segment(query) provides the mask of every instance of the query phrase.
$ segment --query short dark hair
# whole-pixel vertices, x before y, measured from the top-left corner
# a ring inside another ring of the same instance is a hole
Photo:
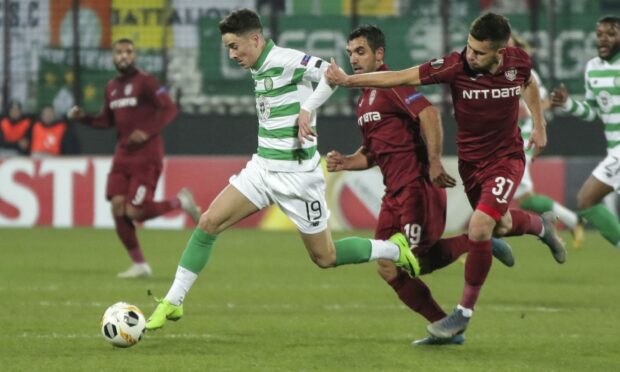
[[[349,34],[348,41],[350,41],[359,37],[365,37],[371,50],[374,52],[381,47],[385,50],[385,35],[377,26],[373,25],[361,25],[355,29]]]
[[[491,12],[480,16],[474,20],[470,28],[469,33],[472,37],[479,41],[484,41],[488,40],[492,42],[496,48],[505,45],[509,40],[511,33],[511,27],[507,18],[503,16]]]
[[[597,21],[597,23],[604,23],[611,24],[615,24],[615,26],[620,28],[620,17],[614,16],[604,16]]]
[[[122,43],[131,44],[133,47],[134,43],[133,40],[132,40],[128,38],[121,38],[114,41],[113,46],[115,46]]]
[[[248,32],[255,31],[262,33],[263,29],[259,16],[255,11],[245,8],[236,10],[231,13],[222,20],[220,21],[219,26],[220,33],[223,35],[227,33],[238,35],[244,34]]]

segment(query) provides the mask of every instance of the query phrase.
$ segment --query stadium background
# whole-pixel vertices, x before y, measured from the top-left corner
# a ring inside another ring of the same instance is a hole
[[[527,1],[477,0],[339,0],[227,0],[21,0],[1,2],[0,9],[2,47],[0,51],[1,104],[4,112],[12,98],[23,102],[26,112],[36,115],[43,106],[52,104],[61,114],[77,103],[90,111],[100,110],[104,84],[115,75],[110,52],[111,41],[123,37],[133,38],[139,51],[139,66],[155,74],[171,93],[182,112],[165,131],[167,154],[166,169],[158,190],[158,197],[174,193],[185,184],[193,189],[199,202],[206,206],[256,148],[256,122],[252,84],[247,72],[227,60],[216,24],[233,9],[245,6],[259,10],[267,33],[280,46],[296,48],[327,59],[334,56],[340,65],[349,67],[344,49],[348,32],[357,24],[371,23],[380,26],[387,35],[387,62],[393,70],[411,66],[463,47],[469,23],[483,11],[492,10],[508,16],[515,30],[528,39],[534,47],[533,58],[545,85],[550,88],[564,82],[572,94],[582,96],[584,64],[595,55],[594,22],[604,14],[619,14],[620,3],[613,0],[531,0]],[[0,160],[0,226],[51,225],[61,227],[80,225],[113,226],[103,194],[106,172],[115,142],[115,131],[102,131],[74,125],[81,147],[81,156],[50,159],[6,158]],[[606,150],[601,124],[586,124],[557,112],[549,115],[549,145],[542,159],[533,165],[536,189],[574,208],[576,190]],[[328,184],[333,228],[372,228],[382,190],[379,173],[375,170],[328,177]],[[332,149],[353,152],[361,142],[352,112],[356,91],[341,89],[321,110],[319,124],[319,149],[323,154]],[[455,125],[446,90],[442,87],[425,87],[420,89],[442,108],[448,169],[456,176]],[[449,229],[457,229],[466,219],[468,206],[461,188],[450,190]],[[266,210],[241,225],[269,228],[291,228],[276,210]],[[147,223],[153,227],[179,228],[190,224],[180,215],[172,215]]]

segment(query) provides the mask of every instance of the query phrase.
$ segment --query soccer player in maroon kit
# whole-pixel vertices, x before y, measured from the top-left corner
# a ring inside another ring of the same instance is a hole
[[[113,44],[113,62],[119,74],[106,85],[103,111],[96,115],[88,115],[80,107],[73,107],[67,117],[97,128],[116,128],[119,133],[111,170],[108,175],[106,195],[110,201],[117,234],[125,247],[133,263],[129,269],[118,274],[119,277],[132,278],[152,275],[152,270],[144,258],[136,233],[134,221],[140,222],[160,216],[170,211],[182,208],[196,223],[200,216],[200,212],[189,189],[182,189],[176,196],[160,202],[153,201],[154,194],[163,164],[164,149],[161,131],[177,115],[177,107],[166,91],[153,76],[135,67],[136,56],[133,43],[130,39],[120,39]]]
[[[346,170],[362,170],[377,165],[383,174],[386,188],[375,234],[375,239],[385,239],[398,232],[404,233],[420,262],[422,274],[426,274],[450,264],[465,252],[464,236],[439,240],[445,228],[446,214],[446,192],[440,187],[454,187],[457,181],[446,173],[441,162],[443,136],[439,111],[420,93],[413,87],[398,87],[387,89],[363,89],[357,105],[358,124],[363,134],[363,146],[353,154],[345,156],[334,150],[327,154],[327,169],[331,172]],[[444,318],[446,314],[433,298],[429,289],[419,277],[413,278],[401,271],[390,261],[379,260],[379,275],[392,287],[404,304],[431,322]],[[377,26],[364,25],[359,27],[349,35],[347,49],[350,63],[356,74],[387,70],[384,60],[385,54],[385,36]],[[498,239],[493,239],[493,254],[507,265],[511,265],[512,256],[510,248],[506,243]],[[430,337],[416,341],[412,345],[443,344],[462,344],[464,336],[460,334],[447,340]],[[433,175],[437,185],[434,185],[429,174]]]
[[[541,109],[537,84],[530,74],[531,60],[523,50],[506,46],[511,32],[508,20],[502,16],[487,12],[471,24],[466,49],[415,67],[399,71],[385,71],[347,76],[333,61],[326,75],[331,84],[352,87],[370,87],[387,88],[396,86],[446,83],[450,85],[457,124],[457,142],[460,174],[469,200],[474,210],[469,222],[467,239],[463,243],[468,254],[465,266],[465,285],[460,302],[453,313],[429,325],[427,329],[432,337],[447,339],[464,332],[471,317],[482,286],[491,267],[492,255],[491,236],[536,235],[549,247],[555,259],[561,263],[565,261],[565,248],[557,235],[550,215],[539,216],[521,210],[508,208],[523,174],[525,163],[523,145],[518,126],[519,98],[523,97],[532,113],[534,127],[527,147],[534,146],[534,158],[547,143],[545,124]]]

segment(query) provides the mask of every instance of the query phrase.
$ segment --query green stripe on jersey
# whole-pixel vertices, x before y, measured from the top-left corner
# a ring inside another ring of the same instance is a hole
[[[299,114],[300,109],[300,105],[299,101],[294,103],[288,104],[272,107],[270,111],[269,119],[287,116]]]
[[[609,132],[615,132],[620,131],[620,123],[615,124],[611,124],[607,123],[604,126],[604,131]]]
[[[273,89],[269,91],[256,91],[255,94],[256,97],[274,97],[293,92],[297,91],[297,85],[295,84],[290,84],[279,88]]]
[[[592,87],[591,89],[592,91],[595,95],[603,91],[605,91],[612,95],[620,95],[620,87]]]
[[[284,70],[284,68],[280,67],[274,67],[263,72],[256,74],[252,76],[254,80],[260,80],[264,79],[268,77],[276,77],[281,76]]]
[[[295,126],[293,127],[289,127],[271,130],[261,127],[259,129],[258,136],[266,138],[296,138],[298,134],[299,126]],[[311,128],[316,132],[316,126]]]
[[[620,76],[620,69],[609,69],[607,70],[591,70],[587,72],[587,76],[592,78],[596,78],[615,77]]]
[[[303,149],[283,150],[260,147],[258,147],[257,154],[264,158],[276,160],[299,160],[299,161],[312,159],[317,150],[316,145],[312,147]]]
[[[619,145],[620,145],[620,140],[615,140],[617,141],[608,141],[607,144],[607,148],[610,149],[614,148]]]
[[[306,69],[304,68],[296,68],[294,71],[293,76],[291,82],[294,84],[296,84],[302,81],[304,73],[305,73]]]

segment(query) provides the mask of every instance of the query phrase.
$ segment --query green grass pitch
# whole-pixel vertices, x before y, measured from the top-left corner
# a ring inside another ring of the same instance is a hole
[[[136,347],[118,350],[107,344],[99,334],[99,318],[108,305],[121,300],[138,305],[148,316],[155,304],[146,294],[148,288],[162,297],[167,291],[190,231],[163,231],[143,230],[138,234],[155,274],[151,279],[120,280],[114,276],[130,264],[112,229],[0,229],[0,295],[2,307],[0,314],[0,371],[431,371],[611,371],[620,369],[620,253],[596,234],[589,233],[583,249],[570,249],[566,265],[555,264],[546,248],[533,237],[510,238],[518,263],[509,270],[495,260],[462,346],[411,348],[410,341],[425,336],[425,321],[402,305],[392,290],[377,276],[374,263],[323,270],[312,265],[296,233],[231,230],[220,236],[210,262],[186,299],[184,319],[148,334]],[[447,268],[424,277],[439,303],[448,311],[458,303],[463,283],[463,265],[458,262]],[[369,231],[355,232],[368,237]]]

